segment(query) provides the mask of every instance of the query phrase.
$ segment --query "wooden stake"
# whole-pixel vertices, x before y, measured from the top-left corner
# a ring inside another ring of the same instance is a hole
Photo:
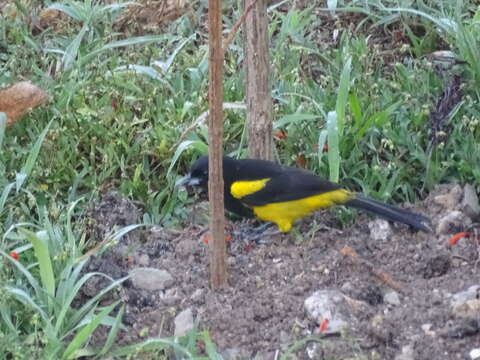
[[[248,137],[248,148],[250,157],[271,160],[273,156],[272,111],[272,102],[270,78],[270,69],[268,39],[267,0],[243,0],[243,7],[245,10],[246,16],[244,28],[245,38],[244,44],[245,56],[246,78],[247,115]],[[251,6],[253,6],[253,10],[247,13]]]
[[[223,136],[224,132],[223,121],[223,69],[224,55],[222,44],[221,0],[209,0],[209,9],[208,13],[209,21],[209,104],[210,114],[208,122],[209,132],[209,184],[210,228],[212,241],[209,243],[210,261],[210,271],[211,287],[218,288],[226,284],[227,279],[226,262],[226,248],[225,239],[224,198],[223,165],[222,161],[223,155]]]

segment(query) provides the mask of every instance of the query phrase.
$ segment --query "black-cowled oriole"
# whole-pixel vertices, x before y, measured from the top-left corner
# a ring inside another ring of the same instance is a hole
[[[282,232],[290,231],[295,221],[311,213],[316,210],[336,205],[343,205],[363,210],[375,214],[388,220],[406,224],[417,230],[430,232],[430,218],[374,200],[366,198],[343,188],[339,185],[323,179],[308,171],[300,168],[282,166],[269,161],[253,159],[242,159],[238,160],[228,157],[223,157],[224,185],[224,201],[226,209],[241,216],[254,216],[261,220],[275,223]],[[189,174],[181,181],[180,185],[189,185],[198,186],[206,190],[208,189],[208,156],[202,156],[192,166]]]

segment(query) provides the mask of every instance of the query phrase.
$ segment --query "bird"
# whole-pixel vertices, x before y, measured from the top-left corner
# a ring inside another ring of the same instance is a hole
[[[431,232],[430,221],[428,217],[375,200],[362,196],[343,187],[336,183],[326,180],[307,170],[301,168],[284,166],[271,161],[256,159],[234,159],[224,155],[223,161],[224,195],[224,205],[226,210],[243,217],[255,217],[263,221],[276,224],[280,232],[286,233],[290,231],[297,220],[317,210],[337,205],[342,205],[362,210],[390,221],[403,223],[416,230]],[[189,173],[179,181],[178,185],[199,187],[208,192],[208,156],[201,156],[191,167]]]

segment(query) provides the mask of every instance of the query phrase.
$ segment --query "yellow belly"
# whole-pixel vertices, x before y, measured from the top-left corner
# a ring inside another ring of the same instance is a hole
[[[344,189],[340,189],[298,200],[283,202],[273,203],[262,206],[252,207],[255,214],[259,219],[275,223],[281,232],[286,232],[290,231],[295,221],[300,218],[307,215],[316,210],[329,207],[338,204],[343,204],[354,197],[352,193]]]

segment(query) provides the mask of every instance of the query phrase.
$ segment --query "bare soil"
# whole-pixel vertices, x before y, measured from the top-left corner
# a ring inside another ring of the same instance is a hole
[[[319,341],[311,341],[300,347],[289,358],[312,359],[470,359],[469,352],[480,345],[479,309],[456,314],[451,305],[452,295],[479,283],[478,274],[479,247],[478,238],[463,239],[450,249],[446,246],[452,234],[464,230],[472,220],[463,213],[460,221],[442,225],[441,234],[416,233],[402,225],[392,225],[383,237],[372,231],[376,222],[368,215],[359,215],[352,225],[340,230],[332,211],[318,212],[297,225],[298,233],[264,238],[264,244],[257,244],[245,238],[246,223],[232,223],[236,233],[228,244],[229,286],[216,292],[209,288],[208,247],[204,242],[205,226],[192,224],[180,232],[157,227],[136,231],[90,262],[87,270],[104,272],[117,279],[135,268],[146,267],[167,270],[174,278],[173,284],[165,290],[152,291],[136,288],[130,280],[124,283],[118,295],[126,302],[125,322],[127,329],[121,333],[120,343],[134,343],[151,336],[172,336],[174,331],[173,320],[177,314],[190,307],[193,311],[198,330],[207,329],[224,358],[247,359],[273,359],[299,341],[313,335]],[[319,330],[319,324],[309,319],[304,309],[304,302],[314,291],[332,288],[366,305],[347,331],[327,336]],[[109,193],[93,208],[90,215],[100,232],[107,231],[104,223],[124,225],[126,221],[139,216],[139,210],[118,196]],[[460,208],[461,196],[449,196],[455,192],[455,186],[441,186],[424,201],[413,207],[416,211],[432,216],[436,229],[440,218]],[[88,283],[83,293],[84,301],[106,284]],[[393,292],[398,296],[396,301],[387,300],[386,294]],[[357,257],[343,255],[345,248],[356,252]]]

